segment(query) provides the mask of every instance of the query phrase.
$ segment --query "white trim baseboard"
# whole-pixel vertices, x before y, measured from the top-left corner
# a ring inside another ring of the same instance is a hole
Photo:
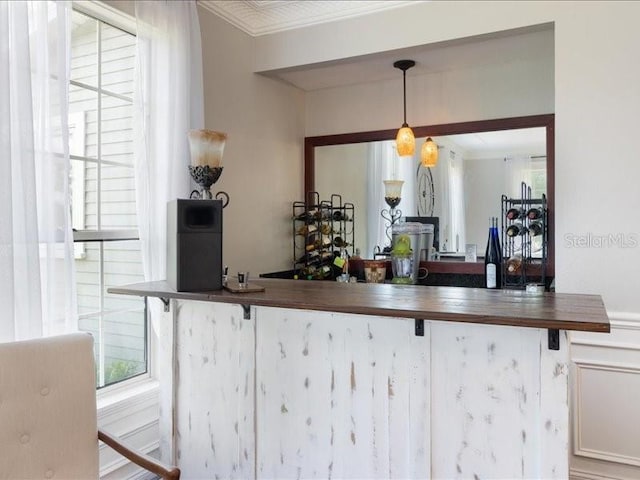
[[[569,476],[570,480],[634,480],[627,477],[614,476],[598,474],[586,470],[573,468],[570,471]]]
[[[132,382],[125,388],[115,388],[111,391],[101,392],[98,403],[98,423],[101,428],[119,437],[129,445],[144,453],[149,454],[157,452],[159,445],[159,385],[157,381],[147,378],[136,382]],[[113,451],[102,443],[99,448],[100,464],[100,478],[149,478],[144,471]]]

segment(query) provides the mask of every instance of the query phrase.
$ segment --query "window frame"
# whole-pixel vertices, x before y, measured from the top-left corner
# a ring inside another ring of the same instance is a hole
[[[73,242],[78,245],[93,242],[100,244],[100,250],[99,281],[100,299],[99,315],[103,315],[104,279],[104,247],[106,243],[113,241],[140,241],[138,229],[113,229],[105,230],[101,229],[101,165],[108,165],[122,166],[121,162],[113,162],[102,159],[101,150],[101,140],[102,96],[107,95],[133,104],[133,98],[128,96],[109,91],[102,88],[102,79],[101,64],[102,58],[101,42],[97,41],[97,82],[96,86],[69,79],[69,86],[82,88],[97,93],[97,121],[99,126],[97,133],[97,153],[96,158],[78,155],[69,155],[71,161],[78,161],[97,164],[97,230],[86,229],[73,231]],[[152,348],[149,324],[149,312],[146,297],[144,304],[145,368],[143,372],[107,385],[97,386],[104,382],[100,381],[96,387],[99,405],[102,398],[108,404],[112,403],[108,398],[111,394],[120,397],[128,390],[139,390],[141,385],[152,381]],[[136,37],[136,22],[134,18],[122,11],[98,1],[84,1],[72,1],[72,10],[94,19],[98,21],[98,35],[103,23]],[[96,315],[86,313],[87,317]],[[80,319],[86,315],[79,315]],[[105,373],[101,370],[101,376]],[[136,167],[131,165],[132,170]]]

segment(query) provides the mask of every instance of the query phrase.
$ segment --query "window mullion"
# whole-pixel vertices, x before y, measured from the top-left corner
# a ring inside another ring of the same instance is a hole
[[[105,385],[105,334],[104,329],[105,325],[105,321],[104,317],[105,313],[104,309],[105,305],[104,292],[104,243],[100,242],[99,245],[99,308],[99,326],[98,330],[99,342],[99,357],[98,361],[99,369],[99,380],[98,385]]]
[[[102,75],[102,23],[98,20],[97,25],[97,87],[97,160],[97,192],[96,196],[97,202],[96,208],[97,216],[97,229],[102,230],[102,217],[101,213],[102,195],[102,187],[101,176],[102,170],[101,165],[102,157],[102,153],[101,149],[102,145]]]
[[[100,90],[99,88],[90,85],[76,80],[70,80],[70,84],[74,86],[79,87],[83,89],[95,92],[99,92]],[[101,93],[116,98],[129,102],[133,102],[133,99],[130,97],[103,89],[101,89]]]
[[[100,231],[96,230],[81,230],[73,232],[74,240],[76,242],[92,242],[115,241],[139,240],[139,235],[137,229],[127,229],[125,230],[104,230]]]
[[[96,223],[98,231],[102,229],[102,217],[101,213],[102,205],[102,170],[101,166],[102,154],[102,97],[101,93],[102,87],[102,23],[98,20],[97,25],[97,123],[97,150],[96,176],[97,180],[96,189],[96,198],[97,202],[96,207],[97,216]],[[104,315],[104,244],[100,241],[99,246],[99,329],[100,346],[99,365],[99,385],[105,385],[105,337],[104,328],[105,324]]]

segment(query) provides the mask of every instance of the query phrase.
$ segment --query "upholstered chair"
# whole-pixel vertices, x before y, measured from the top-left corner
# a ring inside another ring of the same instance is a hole
[[[92,336],[84,332],[39,339],[0,344],[0,479],[97,479],[99,475],[98,454],[98,440],[102,441],[136,464],[165,479],[179,479],[180,472],[177,468],[164,466],[151,457],[133,452],[114,437],[97,429],[95,372]]]

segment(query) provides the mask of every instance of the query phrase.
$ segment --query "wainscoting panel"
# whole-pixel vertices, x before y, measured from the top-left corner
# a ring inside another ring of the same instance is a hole
[[[610,314],[612,330],[610,335],[595,335],[576,333],[571,334],[572,354],[572,421],[573,427],[571,469],[571,480],[640,479],[640,315],[624,314]]]

